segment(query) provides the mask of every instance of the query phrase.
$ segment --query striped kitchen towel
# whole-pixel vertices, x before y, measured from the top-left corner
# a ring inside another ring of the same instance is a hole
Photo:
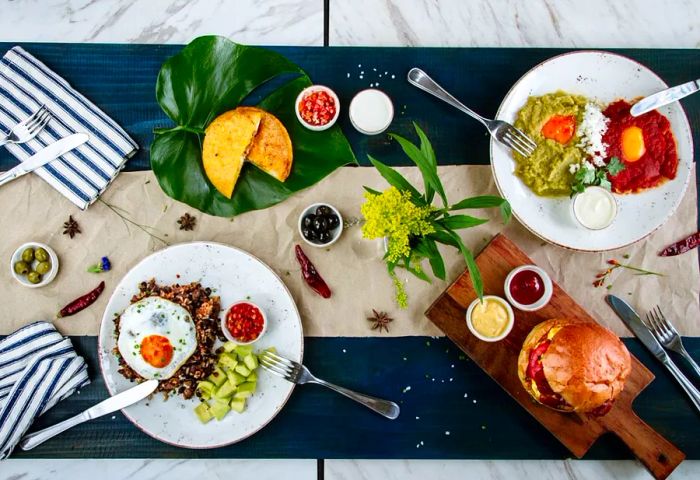
[[[8,457],[11,452],[37,417],[71,394],[77,389],[89,384],[87,366],[83,358],[76,354],[69,339],[62,336],[50,322],[36,322],[24,327],[0,341],[0,460]]]
[[[44,105],[52,112],[53,118],[44,130],[32,140],[23,144],[7,145],[8,151],[19,160],[23,161],[47,145],[73,133],[89,133],[90,140],[36,171],[38,175],[80,208],[85,209],[99,197],[118,174],[126,162],[137,150],[138,146],[119,125],[44,64],[20,47],[16,46],[7,52],[0,61],[0,130],[9,131],[13,126],[27,117]]]

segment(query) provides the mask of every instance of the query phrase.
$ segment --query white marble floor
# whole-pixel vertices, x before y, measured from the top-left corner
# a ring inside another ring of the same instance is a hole
[[[630,0],[626,2],[557,0],[329,0],[329,29],[327,36],[330,45],[375,45],[440,46],[582,47],[700,48],[700,0]],[[0,41],[185,43],[202,34],[222,34],[242,43],[269,45],[322,45],[324,41],[324,0],[0,0]],[[15,460],[11,459],[0,464],[0,479],[14,480],[99,478],[103,480],[181,478],[227,479],[234,475],[258,480],[288,478],[303,480],[316,478],[316,460]],[[374,480],[520,478],[554,479],[649,478],[644,469],[634,461],[355,461],[327,460],[324,473],[328,479],[353,479]],[[700,461],[687,461],[673,474],[672,479],[700,478]]]

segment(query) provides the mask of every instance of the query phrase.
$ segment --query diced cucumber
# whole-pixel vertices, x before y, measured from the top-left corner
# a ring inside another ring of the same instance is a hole
[[[227,381],[221,385],[214,394],[215,399],[222,399],[229,398],[237,391],[237,386]]]
[[[258,366],[258,361],[256,357],[256,356],[251,353],[251,354],[246,355],[243,359],[243,361],[248,368],[249,370],[254,371]]]
[[[252,353],[253,349],[252,345],[237,345],[235,350],[239,357],[242,359],[246,356]]]
[[[206,400],[207,399],[211,398],[212,394],[217,387],[211,382],[206,380],[198,382],[197,387],[200,393],[202,398]]]
[[[238,384],[237,392],[250,392],[251,394],[255,392],[256,390],[257,384],[254,382],[248,381],[239,385]]]
[[[236,413],[241,413],[245,410],[246,406],[246,401],[245,397],[240,399],[235,399],[231,400],[230,405],[231,410],[238,412]]]
[[[250,375],[251,371],[243,364],[238,364],[234,370],[237,373],[243,376],[243,377],[247,377]]]
[[[222,385],[226,380],[227,378],[225,373],[220,367],[216,366],[212,374],[206,379],[218,387]]]
[[[219,421],[223,419],[230,410],[229,401],[227,400],[215,400],[209,408],[212,415]]]
[[[234,385],[239,385],[237,384],[242,382],[238,382],[238,378],[241,376],[233,371],[234,370],[225,369],[226,374],[227,378],[227,382],[228,382]]]
[[[222,353],[218,360],[218,364],[222,366],[231,370],[235,369],[238,364],[239,363],[235,354],[231,353]]]
[[[194,410],[197,416],[201,423],[205,424],[209,422],[213,418],[213,414],[207,402],[201,402]]]
[[[245,379],[245,381],[250,382],[257,382],[257,375],[255,371],[252,371],[250,375]]]
[[[233,400],[238,400],[245,399],[252,396],[253,392],[248,391],[244,391],[240,392],[237,391],[233,396]]]
[[[236,349],[237,345],[236,343],[229,341],[228,341],[224,343],[223,348],[225,352],[232,352]]]
[[[234,385],[238,385],[247,381],[247,378],[243,376],[236,372],[232,372],[230,378],[229,376],[229,380],[230,382],[231,380]]]

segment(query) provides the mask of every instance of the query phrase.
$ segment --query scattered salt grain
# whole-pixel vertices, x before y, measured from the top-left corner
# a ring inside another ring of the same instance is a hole
[[[346,353],[346,349],[342,349],[342,352],[345,353]]]
[[[423,440],[422,442],[421,440],[420,445],[423,446],[424,444]]]
[[[449,381],[452,382],[453,380],[453,378],[449,378]]]
[[[454,364],[453,365],[452,363],[451,368],[454,368]]]
[[[363,79],[364,78],[362,74],[361,76],[360,74],[359,79]]]
[[[366,72],[362,71],[360,73],[361,75],[365,75],[363,74]]]
[[[111,416],[112,421],[113,420],[116,419],[116,416]]]
[[[350,78],[350,73],[347,73],[347,78]]]
[[[378,70],[376,68],[372,68],[374,69],[372,70],[376,72]]]
[[[374,87],[374,84],[372,83],[370,83],[370,87]]]
[[[363,66],[360,64],[358,64],[358,68],[361,68]]]
[[[375,86],[378,87],[379,86],[379,82],[376,82]]]
[[[463,398],[467,398],[469,396],[467,395],[469,394],[465,393]]]
[[[392,79],[395,79],[395,75],[393,73],[391,76]]]
[[[418,416],[415,417],[417,421],[418,420],[421,418]]]
[[[408,386],[404,388],[402,392],[405,393],[411,390],[411,386]]]
[[[450,431],[445,431],[445,435],[449,436],[450,435]]]
[[[389,73],[386,71],[385,70],[384,75],[387,75]]]
[[[476,404],[477,402],[476,398],[475,400],[474,398],[473,403]]]

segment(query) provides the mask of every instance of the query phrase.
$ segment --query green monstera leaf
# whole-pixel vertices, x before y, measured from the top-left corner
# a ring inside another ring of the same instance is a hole
[[[315,184],[339,167],[356,161],[349,143],[337,124],[324,132],[312,132],[302,126],[296,118],[295,100],[301,90],[312,84],[301,68],[279,54],[263,48],[239,45],[223,37],[207,36],[195,39],[179,53],[165,62],[158,76],[156,92],[159,105],[177,126],[156,130],[154,141],[151,146],[151,166],[163,191],[169,196],[208,214],[219,216],[232,216],[249,211],[266,208],[284,200],[296,192]],[[249,163],[245,164],[231,200],[220,194],[207,179],[202,163],[201,148],[205,128],[216,116],[239,105],[256,88],[281,74],[297,74],[296,78],[284,84],[261,101],[258,106],[278,117],[287,129],[292,141],[294,161],[290,175],[285,182],[280,182]]]

